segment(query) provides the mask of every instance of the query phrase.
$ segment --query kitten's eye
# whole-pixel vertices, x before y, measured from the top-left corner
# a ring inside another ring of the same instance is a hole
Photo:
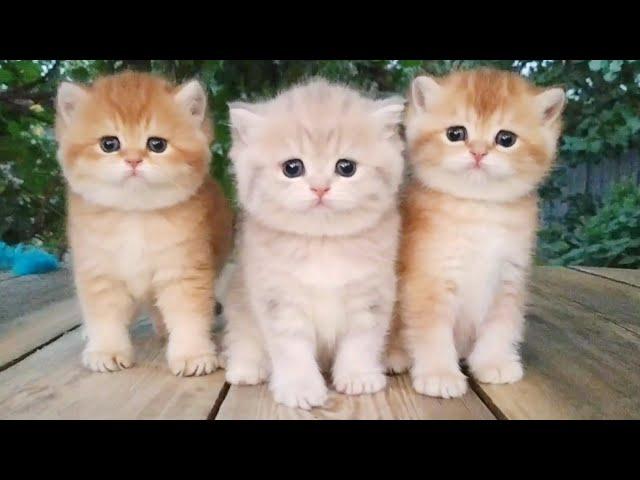
[[[452,142],[464,141],[467,137],[467,132],[465,127],[461,126],[452,126],[447,129],[446,134],[447,138]]]
[[[151,151],[155,153],[161,153],[165,151],[167,147],[167,140],[159,137],[150,137],[147,141],[147,148]]]
[[[118,138],[114,136],[105,136],[100,139],[100,146],[103,151],[107,153],[117,152],[120,148],[120,143]]]
[[[302,176],[305,172],[304,163],[299,159],[292,159],[284,162],[282,166],[282,170],[285,176],[289,178],[293,178]]]
[[[350,177],[354,175],[356,171],[356,162],[346,159],[341,159],[337,161],[335,168],[335,172],[339,175],[345,177]]]
[[[497,133],[495,140],[496,144],[497,144],[503,147],[508,148],[514,145],[517,139],[517,135],[510,131],[502,130]]]

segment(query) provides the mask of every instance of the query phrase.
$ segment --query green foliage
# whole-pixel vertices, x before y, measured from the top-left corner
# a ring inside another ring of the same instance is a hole
[[[614,156],[638,147],[640,124],[640,66],[637,60],[367,60],[338,61],[242,60],[0,60],[0,238],[8,243],[25,242],[40,243],[60,253],[67,247],[64,238],[64,182],[55,155],[55,143],[52,131],[54,94],[59,81],[64,79],[85,83],[101,75],[131,69],[150,71],[164,75],[177,82],[197,77],[207,86],[216,126],[216,142],[213,148],[212,175],[219,180],[230,197],[235,197],[227,156],[230,140],[226,103],[233,100],[254,100],[266,97],[301,80],[317,75],[349,83],[372,93],[405,93],[411,79],[420,72],[441,75],[453,70],[489,66],[523,73],[539,85],[561,85],[567,90],[569,99],[564,117],[565,134],[561,143],[559,167],[540,190],[543,200],[561,199],[570,205],[566,217],[549,219],[551,226],[540,234],[550,259],[562,256],[559,240],[574,235],[581,218],[593,216],[597,200],[587,196],[562,199],[562,189],[566,182],[569,167],[586,162],[598,162],[601,158]]]
[[[592,200],[585,197],[575,199],[568,215],[572,223],[564,226],[554,224],[541,232],[541,252],[543,257],[558,265],[583,265],[628,268],[640,268],[640,187],[626,182],[615,186],[600,207],[596,209]],[[587,215],[577,214],[578,211],[593,211]]]

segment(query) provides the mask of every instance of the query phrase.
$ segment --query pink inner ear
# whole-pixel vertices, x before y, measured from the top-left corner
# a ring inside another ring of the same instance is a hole
[[[549,107],[544,111],[544,119],[547,120],[551,118],[554,114],[557,108],[557,105],[553,105]]]

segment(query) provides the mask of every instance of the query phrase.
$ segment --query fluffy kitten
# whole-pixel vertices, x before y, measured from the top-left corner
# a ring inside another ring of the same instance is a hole
[[[404,102],[402,98],[373,101],[346,87],[317,80],[284,92],[271,101],[255,104],[230,104],[230,114],[234,137],[231,153],[237,179],[239,199],[244,214],[238,248],[239,260],[224,307],[229,324],[225,339],[228,382],[235,384],[256,384],[268,378],[275,400],[288,406],[307,409],[325,403],[327,389],[321,372],[331,369],[335,390],[349,394],[371,393],[386,387],[382,356],[396,290],[395,263],[400,221],[395,198],[403,171],[402,145],[397,130]]]
[[[494,383],[516,382],[523,374],[518,348],[524,328],[525,283],[537,226],[537,187],[551,168],[561,127],[560,117],[565,101],[564,92],[560,88],[539,89],[518,75],[504,71],[480,70],[453,73],[444,78],[417,77],[412,84],[406,120],[407,145],[414,178],[403,202],[403,236],[400,249],[399,286],[400,335],[393,335],[388,360],[390,368],[398,372],[412,365],[413,386],[420,393],[447,398],[461,396],[466,390],[466,378],[459,369],[458,358],[466,358],[472,374],[481,382]],[[410,358],[403,351],[405,346]]]
[[[144,74],[128,73],[101,78],[89,87],[63,82],[58,89],[56,131],[59,148],[58,154],[68,185],[68,232],[73,258],[74,276],[83,313],[88,341],[82,357],[84,365],[94,371],[112,371],[130,367],[134,360],[128,327],[139,306],[148,305],[157,324],[166,326],[169,334],[167,358],[173,374],[186,376],[208,374],[217,368],[216,350],[210,336],[214,309],[213,286],[215,274],[221,268],[231,246],[232,212],[220,188],[208,175],[213,130],[206,114],[206,93],[195,80],[176,88],[160,78]]]

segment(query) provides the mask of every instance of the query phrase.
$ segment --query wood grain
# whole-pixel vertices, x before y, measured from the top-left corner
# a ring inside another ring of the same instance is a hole
[[[15,318],[22,316],[45,307],[50,304],[74,296],[74,289],[71,272],[66,268],[61,269],[50,273],[7,278],[0,282],[0,325]]]
[[[112,373],[95,373],[87,370],[80,364],[80,355],[83,345],[79,330],[69,333],[8,369],[0,373],[0,418],[5,419],[206,419],[210,412],[224,384],[224,373],[220,370],[211,375],[191,378],[178,378],[172,375],[166,365],[163,342],[153,335],[149,324],[142,324],[136,331],[134,337],[137,365],[129,370]]]
[[[640,270],[636,269],[605,268],[599,267],[572,267],[573,269],[599,276],[640,288]]]
[[[493,419],[495,418],[474,393],[470,391],[460,399],[446,400],[432,398],[416,394],[407,375],[389,377],[389,384],[386,390],[372,395],[350,396],[342,395],[332,391],[325,407],[307,411],[285,407],[274,402],[266,385],[254,386],[231,386],[229,391],[217,415],[216,420],[240,419],[247,420],[273,420],[277,419],[296,420],[384,420],[439,419]]]
[[[566,294],[571,286],[549,282],[549,277],[559,276],[566,278],[585,274],[574,272],[568,275],[543,269],[535,277],[532,287],[532,304],[529,310],[523,356],[525,368],[524,380],[511,385],[479,385],[480,392],[508,419],[640,419],[640,336],[629,329],[614,323],[593,309],[571,299],[577,297],[584,301],[587,294],[583,291]],[[610,281],[591,277],[602,284],[601,290],[593,289],[593,296],[600,290],[604,298],[609,288]],[[592,299],[589,303],[598,307],[615,300],[602,298]],[[555,284],[556,296],[548,292],[549,283]],[[619,307],[616,312],[629,312],[625,308]]]
[[[74,297],[74,291],[70,272],[64,268],[55,272],[41,275],[32,275],[21,277],[12,277],[0,282],[0,369],[6,368],[7,365],[81,323],[81,317],[79,307]]]
[[[550,302],[560,301],[580,305],[599,314],[604,318],[640,335],[640,289],[621,283],[612,281],[590,274],[560,267],[536,267],[533,272],[530,284],[530,291]]]
[[[46,307],[24,315],[6,322],[0,323],[0,369],[65,332],[81,324],[81,316],[79,307],[75,298],[70,298],[50,304]]]

